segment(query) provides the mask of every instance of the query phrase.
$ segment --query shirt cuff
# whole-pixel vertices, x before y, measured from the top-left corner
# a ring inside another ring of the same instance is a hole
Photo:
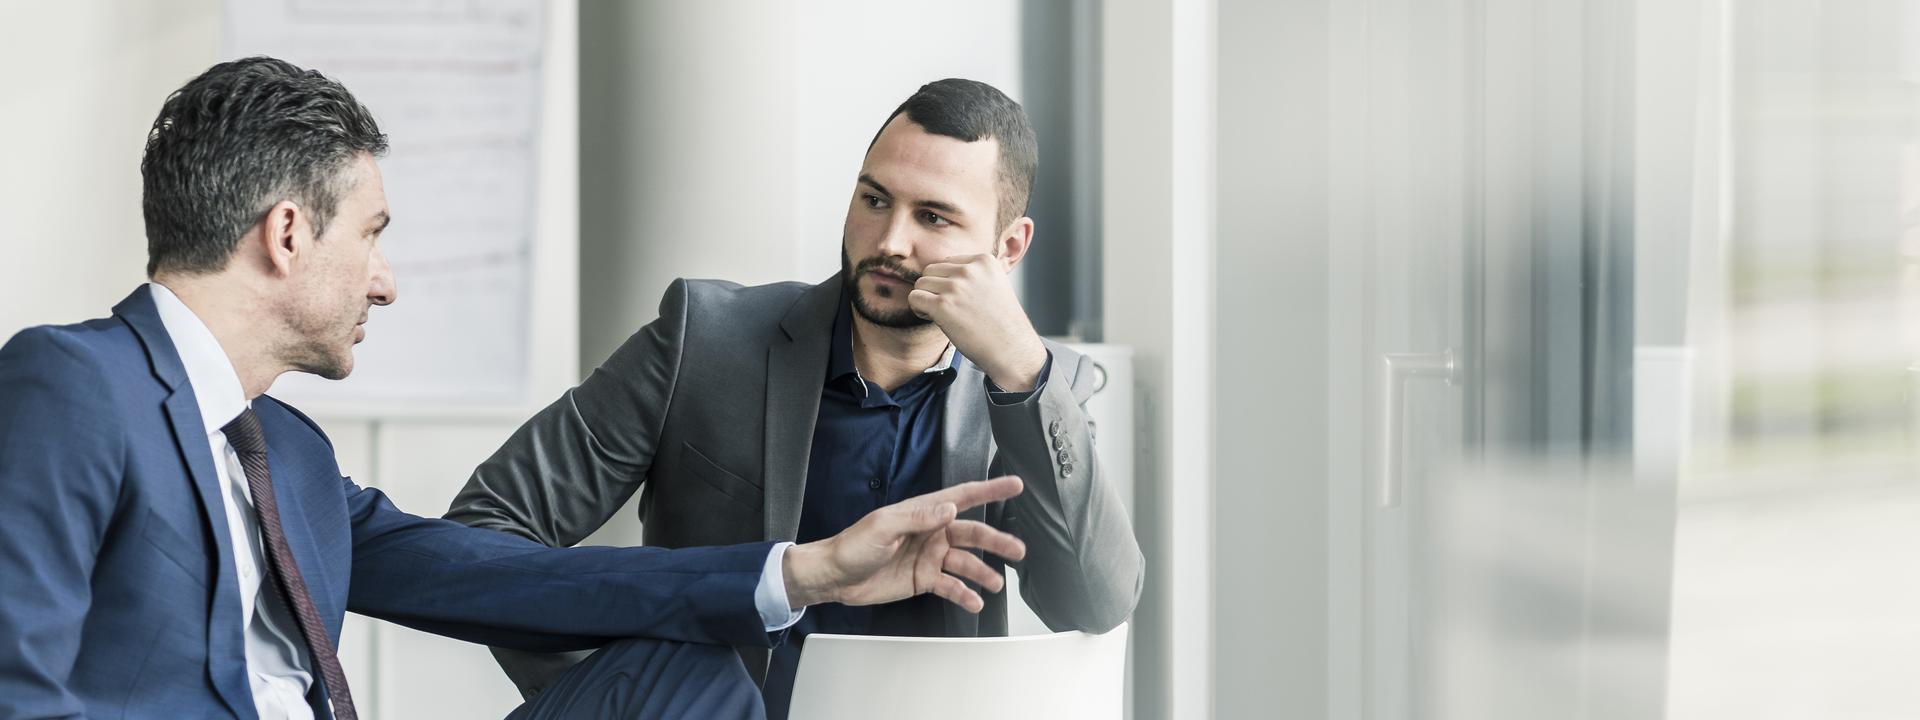
[[[784,554],[787,548],[793,546],[794,542],[779,542],[774,545],[766,560],[761,578],[755,589],[755,603],[766,631],[770,633],[787,629],[799,621],[806,609],[792,610],[784,585]]]
[[[989,376],[987,380],[990,402],[1000,406],[1017,405],[1023,403],[1045,388],[1050,372],[1053,357],[1049,349],[1047,358],[1041,371],[1038,375],[1033,389],[1022,392],[1013,392],[1002,390]]]

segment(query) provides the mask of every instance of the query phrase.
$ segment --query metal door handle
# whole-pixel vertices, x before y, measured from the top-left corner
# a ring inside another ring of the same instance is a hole
[[[1401,469],[1404,451],[1402,440],[1405,421],[1404,385],[1411,378],[1440,378],[1453,385],[1456,379],[1456,363],[1453,351],[1449,349],[1440,353],[1383,354],[1380,366],[1381,405],[1378,417],[1381,424],[1378,435],[1379,501],[1380,507],[1392,507],[1399,504],[1402,492]]]

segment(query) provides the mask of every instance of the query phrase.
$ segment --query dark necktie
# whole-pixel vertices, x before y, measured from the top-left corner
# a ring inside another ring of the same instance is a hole
[[[266,545],[266,555],[281,598],[290,605],[300,632],[309,648],[317,670],[329,695],[335,720],[357,720],[346,678],[324,624],[317,611],[286,540],[270,477],[266,444],[257,415],[249,408],[222,429],[228,443],[235,451],[245,472],[260,530]]]

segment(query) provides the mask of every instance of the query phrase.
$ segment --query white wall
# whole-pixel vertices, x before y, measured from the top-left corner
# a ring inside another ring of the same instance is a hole
[[[4,138],[7,159],[0,175],[0,246],[7,260],[0,264],[0,339],[31,325],[72,322],[103,315],[143,280],[146,252],[140,205],[139,163],[147,130],[166,95],[213,62],[219,39],[219,5],[209,0],[168,3],[50,3],[8,2],[0,5],[0,116],[0,138]]]

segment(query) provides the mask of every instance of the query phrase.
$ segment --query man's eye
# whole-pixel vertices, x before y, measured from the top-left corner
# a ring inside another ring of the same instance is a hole
[[[923,219],[928,225],[936,227],[942,227],[952,224],[947,219],[939,215],[929,211],[930,212],[923,212]]]
[[[884,207],[886,203],[882,198],[872,194],[863,194],[863,200],[868,207],[876,209]]]

